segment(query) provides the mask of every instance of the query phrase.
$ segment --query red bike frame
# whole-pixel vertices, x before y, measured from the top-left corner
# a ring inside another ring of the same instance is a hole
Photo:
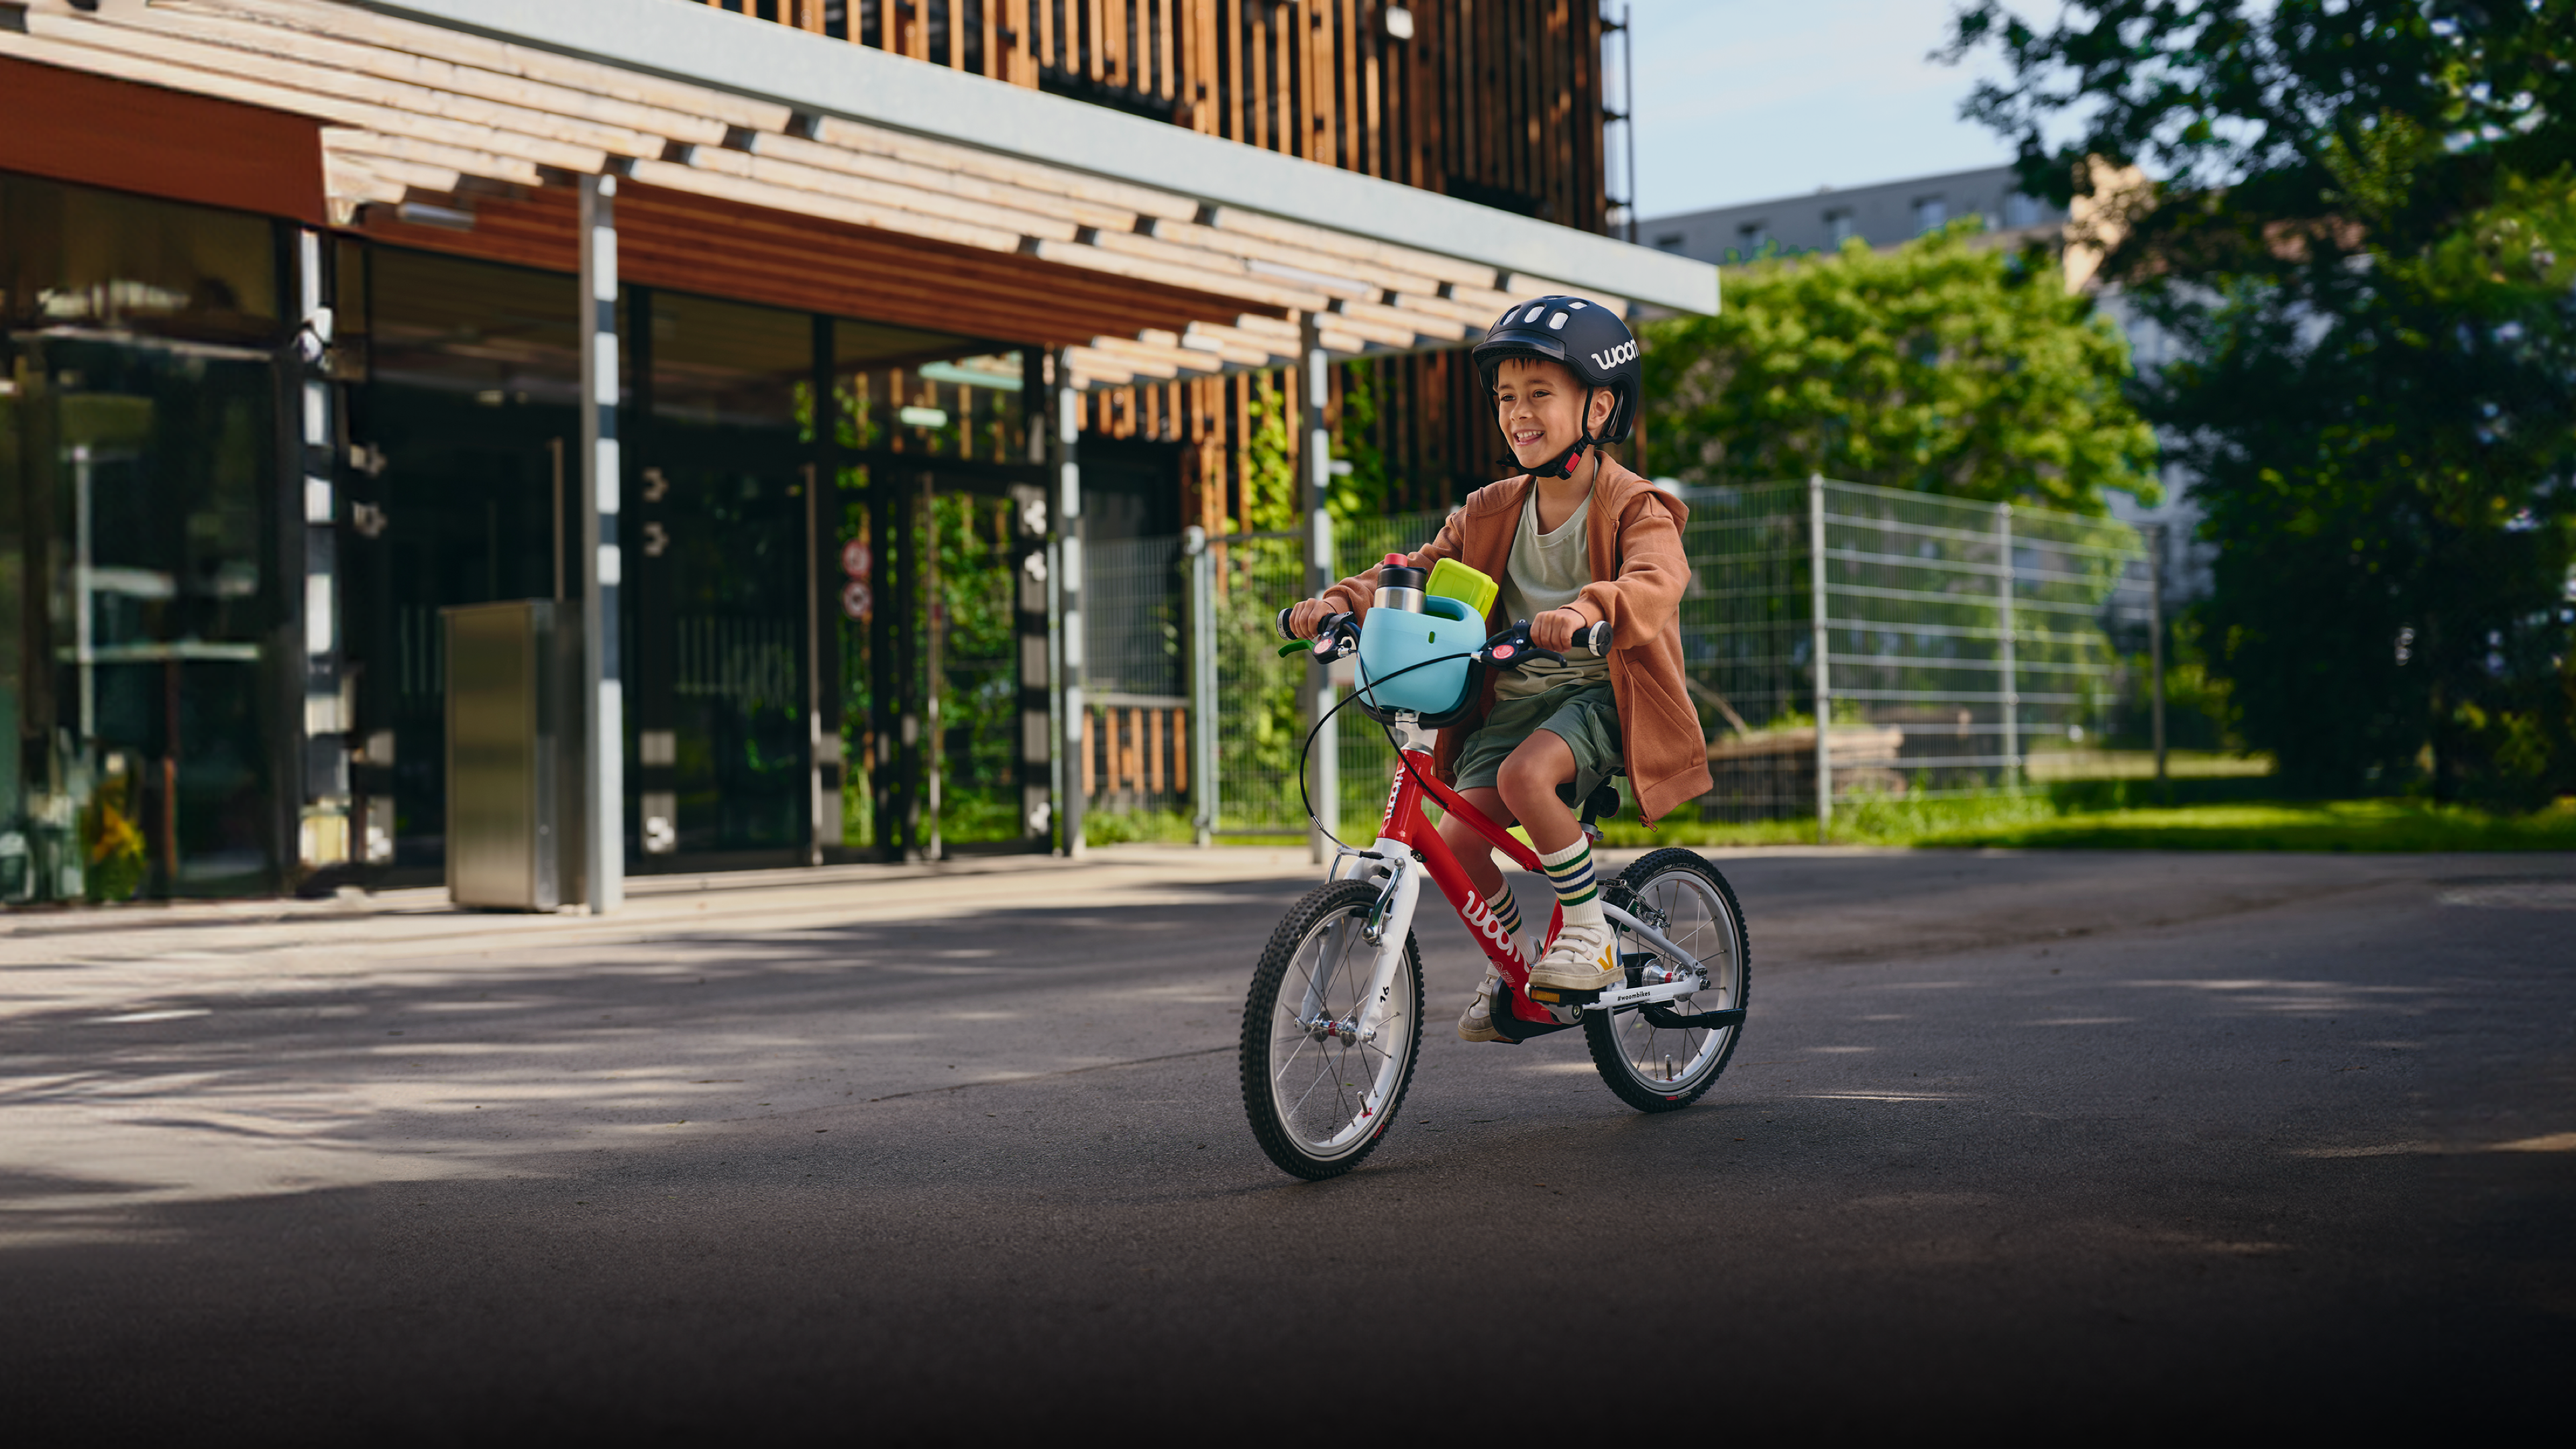
[[[1545,874],[1536,852],[1492,822],[1454,790],[1434,777],[1432,756],[1419,749],[1403,750],[1380,830],[1380,838],[1412,850],[1510,988],[1514,1017],[1535,1024],[1560,1025],[1525,994],[1530,963],[1524,961],[1424,809],[1426,798],[1437,801],[1525,870]],[[1562,907],[1554,905],[1539,950],[1553,942],[1562,924]]]

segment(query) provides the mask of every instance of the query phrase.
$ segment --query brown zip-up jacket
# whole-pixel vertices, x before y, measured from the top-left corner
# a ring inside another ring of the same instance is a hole
[[[1609,663],[1627,770],[1643,818],[1650,823],[1711,788],[1705,738],[1684,681],[1677,608],[1692,576],[1681,541],[1687,507],[1614,460],[1603,459],[1591,496],[1587,559],[1594,579],[1570,606],[1590,622],[1611,621],[1614,637]],[[1525,475],[1481,487],[1446,521],[1437,539],[1410,556],[1411,565],[1426,569],[1451,556],[1499,581],[1503,580],[1532,479]],[[1454,766],[1465,740],[1493,707],[1494,685],[1490,675],[1472,713],[1440,732],[1435,757],[1439,777],[1454,784]],[[1374,568],[1334,585],[1323,595],[1336,609],[1364,615],[1376,590],[1378,570]],[[1497,612],[1487,619],[1489,634],[1511,624]]]

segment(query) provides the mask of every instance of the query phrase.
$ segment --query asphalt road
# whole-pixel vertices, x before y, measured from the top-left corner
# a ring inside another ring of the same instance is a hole
[[[1445,1028],[1478,969],[1454,920],[1425,926],[1434,1022],[1400,1125],[1361,1171],[1312,1186],[1279,1175],[1244,1128],[1233,1052],[1248,963],[1301,881],[1243,856],[1221,869],[1136,851],[1114,866],[663,895],[623,924],[454,917],[429,909],[18,923],[0,949],[0,1413],[11,1442],[824,1441],[2345,1441],[2560,1441],[2576,1363],[2576,862],[2567,858],[1856,854],[1724,858],[1754,935],[1753,1013],[1734,1065],[1697,1108],[1645,1118],[1608,1094],[1572,1033],[1519,1047],[1461,1044]]]

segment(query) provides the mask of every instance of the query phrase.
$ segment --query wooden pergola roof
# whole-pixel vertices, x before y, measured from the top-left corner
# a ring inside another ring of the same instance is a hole
[[[29,0],[22,32],[0,27],[0,54],[308,116],[321,121],[327,212],[336,224],[409,244],[572,271],[575,176],[618,174],[621,268],[633,281],[1069,349],[1077,386],[1114,385],[1289,364],[1296,355],[1300,318],[1312,315],[1325,348],[1342,354],[1456,346],[1515,299],[1570,288],[1492,264],[1085,170],[335,0],[104,0],[84,11],[63,0]],[[980,86],[1049,105],[1077,105],[987,80],[942,76],[940,84]],[[771,37],[847,59],[853,49],[759,25]],[[633,5],[690,11],[687,24],[756,25],[700,6]],[[1344,173],[1267,155],[1262,162]],[[871,53],[870,64],[920,65]]]

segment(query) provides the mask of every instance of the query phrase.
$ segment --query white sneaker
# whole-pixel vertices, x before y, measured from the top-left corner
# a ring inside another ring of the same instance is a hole
[[[1511,1038],[1494,1027],[1491,1017],[1492,1006],[1501,986],[1500,977],[1490,972],[1481,982],[1457,1025],[1458,1037],[1467,1042],[1509,1042]]]
[[[1553,944],[1530,971],[1530,986],[1552,988],[1564,991],[1585,992],[1606,989],[1623,979],[1616,960],[1614,935],[1606,924],[1567,922]]]

